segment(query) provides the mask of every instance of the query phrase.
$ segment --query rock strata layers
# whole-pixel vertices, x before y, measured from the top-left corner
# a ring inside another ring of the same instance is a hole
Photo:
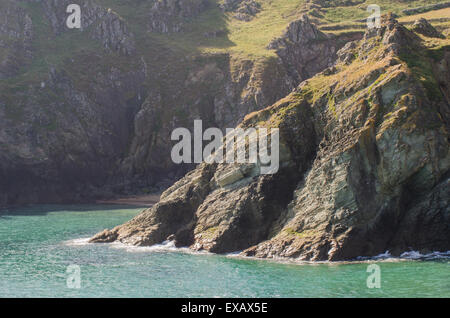
[[[240,127],[280,128],[280,170],[274,175],[260,175],[257,165],[217,164],[201,164],[162,194],[160,202],[125,224],[97,234],[90,242],[108,242],[117,241],[137,245],[152,245],[171,239],[179,246],[220,253],[241,251],[241,255],[263,258],[289,258],[301,260],[347,260],[362,256],[375,256],[388,250],[396,256],[408,249],[424,251],[445,251],[450,249],[450,214],[448,185],[450,163],[448,86],[443,82],[449,72],[450,53],[445,45],[431,53],[421,38],[398,23],[392,16],[384,17],[381,29],[368,30],[362,40],[351,42],[335,53],[338,59],[331,67],[301,83],[291,94],[265,109],[247,115]],[[293,32],[306,21],[302,20],[298,25],[289,26],[290,41],[301,42],[304,35]],[[313,36],[322,36],[308,26]]]

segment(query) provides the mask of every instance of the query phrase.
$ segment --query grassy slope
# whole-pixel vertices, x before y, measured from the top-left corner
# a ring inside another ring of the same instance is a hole
[[[118,0],[99,0],[105,7],[110,7],[126,19],[131,25],[132,30],[142,39],[141,43],[148,41],[159,42],[187,53],[230,53],[233,57],[255,59],[273,56],[273,52],[266,49],[271,40],[281,35],[290,22],[299,18],[302,13],[308,12],[315,15],[313,11],[320,13],[315,16],[323,27],[338,25],[344,26],[353,25],[358,26],[344,28],[345,32],[355,30],[362,31],[366,25],[354,22],[367,18],[370,14],[366,11],[368,5],[374,2],[370,0],[355,6],[324,8],[319,11],[315,9],[311,10],[304,0],[259,0],[262,6],[262,10],[254,19],[249,22],[240,21],[232,17],[233,13],[223,14],[217,6],[213,5],[205,12],[187,24],[186,32],[175,34],[163,35],[146,32],[143,28],[147,23],[145,13],[148,9],[148,4],[141,2],[137,6],[138,10],[125,3]],[[442,0],[419,0],[407,1],[380,0],[376,2],[381,6],[382,13],[393,12],[400,16],[402,20],[402,10],[446,1]],[[430,19],[443,18],[450,19],[450,14],[448,9],[437,10],[416,16],[408,16],[403,18],[407,22],[423,16]],[[216,30],[226,30],[227,35],[214,38],[206,38],[203,33]],[[209,0],[214,4],[219,3],[224,0]]]
[[[144,2],[132,5],[124,3],[118,0],[98,0],[104,7],[110,7],[127,21],[134,33],[141,39],[141,43],[151,41],[164,44],[187,53],[218,53],[229,52],[236,56],[257,58],[264,56],[270,56],[274,53],[264,49],[273,38],[280,36],[289,23],[300,16],[305,0],[261,0],[262,10],[251,22],[245,22],[232,18],[232,13],[225,14],[216,6],[222,0],[210,0],[211,4],[210,8],[192,21],[187,21],[185,32],[176,34],[159,34],[146,32],[145,27],[148,22],[145,12],[149,10],[149,5]],[[203,33],[225,29],[228,35],[212,38],[206,38]]]
[[[326,8],[323,20],[328,23],[339,23],[363,19],[367,18],[370,14],[367,13],[367,7],[371,4],[375,4],[379,5],[381,9],[381,13],[393,12],[399,16],[402,16],[402,10],[407,9],[428,5],[437,3],[446,2],[441,0],[417,0],[409,1],[387,0],[380,0],[374,1],[368,0],[363,3],[355,6],[348,7],[344,7]]]
[[[366,19],[370,14],[366,11],[369,4],[376,3],[369,0],[359,5],[350,7],[345,7],[327,8],[323,10],[320,20],[324,24],[320,27],[333,33],[338,33],[365,29],[365,23],[357,22]],[[399,16],[399,21],[406,24],[411,23],[422,17],[429,19],[433,22],[436,21],[435,25],[439,24],[437,20],[450,20],[450,10],[448,9],[435,10],[420,14],[408,16],[402,13],[402,10],[440,3],[448,1],[436,0],[423,0],[403,2],[402,1],[380,0],[375,2],[380,6],[382,14],[389,12],[392,12]],[[450,26],[449,23],[439,23],[440,27]]]
[[[282,35],[289,23],[297,19],[305,12],[314,13],[307,4],[305,0],[258,0],[262,6],[262,10],[254,19],[249,22],[240,21],[232,17],[233,13],[223,13],[216,5],[224,0],[210,0],[211,4],[210,8],[191,21],[187,21],[184,33],[162,34],[146,32],[149,5],[146,1],[131,2],[116,0],[98,0],[103,6],[111,8],[125,19],[129,24],[131,29],[137,38],[137,42],[141,53],[150,57],[162,47],[167,47],[182,55],[188,55],[226,53],[230,54],[233,61],[248,60],[258,61],[257,65],[261,65],[275,55],[273,51],[265,49],[271,40]],[[365,19],[370,15],[365,9],[374,1],[368,0],[360,5],[345,7],[323,8],[315,18],[324,27],[331,26],[330,30],[324,32],[337,33],[362,32],[366,26],[360,23],[356,27],[352,27],[357,19]],[[441,0],[415,0],[406,2],[398,0],[381,0],[376,2],[381,6],[382,14],[391,11],[401,16],[403,9],[416,7],[445,1]],[[210,38],[205,37],[204,32],[226,30],[226,35]],[[448,11],[427,13],[430,15],[443,13],[445,17],[450,18]],[[343,30],[333,30],[335,25],[343,25]],[[407,18],[414,19],[414,15]],[[441,27],[445,28],[445,22]]]
[[[272,51],[265,49],[272,39],[281,35],[289,23],[297,18],[304,12],[311,12],[306,4],[306,0],[258,0],[262,5],[262,10],[251,22],[244,22],[233,18],[231,13],[223,14],[216,4],[224,0],[210,0],[213,5],[198,17],[186,23],[186,31],[178,34],[160,34],[147,32],[149,1],[97,0],[99,4],[112,9],[124,18],[135,35],[139,53],[147,57],[155,59],[166,48],[184,55],[196,55],[200,53],[230,53],[233,58],[237,59],[266,60],[274,55]],[[56,37],[50,36],[51,32],[49,23],[45,17],[39,4],[31,2],[24,3],[19,2],[31,15],[37,32],[34,42],[34,58],[32,64],[24,66],[22,74],[15,78],[0,81],[0,85],[14,86],[26,82],[35,84],[42,80],[42,74],[49,70],[49,65],[62,66],[68,61],[86,51],[100,53],[102,49],[99,44],[88,38],[86,34],[74,30],[66,32]],[[354,20],[363,19],[369,15],[366,11],[367,6],[374,1],[369,0],[359,5],[344,7],[324,8],[319,11],[319,15],[314,14],[326,32],[338,33],[364,30],[365,24],[358,23]],[[444,2],[443,0],[423,0],[407,1],[380,0],[376,2],[381,6],[383,12],[392,11],[399,15],[403,9],[435,3]],[[415,16],[400,17],[400,21],[408,22],[422,16],[434,19],[450,18],[450,9],[442,9]],[[226,30],[227,34],[213,38],[206,38],[203,33],[215,30]],[[109,54],[106,59],[118,60],[120,57]],[[440,28],[447,26],[446,22],[439,21]]]

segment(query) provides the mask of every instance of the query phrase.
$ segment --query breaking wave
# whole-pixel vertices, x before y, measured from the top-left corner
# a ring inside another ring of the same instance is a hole
[[[410,251],[404,252],[398,256],[392,256],[390,252],[386,250],[386,252],[373,257],[357,257],[357,261],[378,260],[394,260],[392,261],[399,260],[429,260],[446,259],[450,258],[450,251],[444,252],[437,252],[437,251],[429,253],[423,254],[417,251]]]
[[[348,263],[366,261],[388,261],[417,260],[427,260],[450,259],[450,251],[444,252],[434,252],[423,254],[417,251],[412,250],[403,253],[398,256],[394,256],[388,251],[378,255],[370,257],[361,256],[356,258],[355,260],[333,262],[325,261],[300,261],[295,259],[283,258],[264,259],[254,258],[260,260],[269,260],[284,263],[302,263],[306,264],[323,263]],[[112,248],[123,249],[129,252],[137,253],[142,252],[179,252],[191,254],[212,255],[212,253],[205,251],[195,251],[187,247],[176,247],[174,241],[166,241],[162,243],[150,246],[136,246],[120,242],[104,243],[101,244]],[[88,242],[90,238],[79,238],[64,242],[65,245],[72,246],[86,246],[93,244]],[[234,258],[245,259],[253,259],[253,257],[244,257],[239,252],[225,254],[225,256]]]
[[[117,249],[123,249],[129,252],[180,252],[192,254],[212,254],[205,251],[195,251],[187,247],[176,247],[174,241],[165,241],[160,244],[149,246],[137,246],[116,241],[111,243],[89,243],[89,238],[79,238],[63,242],[66,246],[91,246],[94,244],[99,245],[106,246]]]

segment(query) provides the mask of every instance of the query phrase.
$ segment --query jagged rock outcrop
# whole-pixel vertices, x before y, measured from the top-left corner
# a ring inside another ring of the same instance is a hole
[[[417,49],[420,53],[415,58],[431,64],[437,61],[428,60],[417,38],[394,20],[388,18],[382,29],[367,33],[363,43],[352,51],[365,61],[362,73],[355,75],[345,87],[339,82],[326,93],[325,105],[339,123],[329,123],[314,163],[308,176],[302,185],[297,188],[294,200],[289,204],[283,228],[275,237],[247,250],[244,254],[262,257],[296,257],[315,260],[324,259],[334,260],[349,259],[363,255],[374,256],[388,249],[396,255],[411,248],[421,250],[448,250],[449,207],[448,194],[443,194],[442,190],[448,181],[449,157],[448,126],[439,105],[443,103],[448,110],[448,100],[432,101],[434,94],[442,96],[439,91],[429,92],[429,83],[423,86],[417,83],[417,79],[407,67],[410,60],[404,57]],[[354,75],[359,68],[356,60],[349,66]],[[428,74],[431,83],[435,74]],[[430,209],[425,209],[423,205],[429,205]],[[415,197],[422,197],[422,203]],[[401,57],[408,61],[402,63]]]
[[[448,72],[449,52],[443,45],[438,54],[430,54],[418,36],[401,25],[392,17],[384,18],[382,28],[368,31],[362,41],[347,46],[338,54],[341,58],[334,66],[300,84],[294,92],[270,107],[247,116],[241,127],[278,127],[280,131],[280,170],[274,175],[259,175],[257,165],[251,167],[221,164],[202,164],[164,192],[159,203],[123,225],[96,235],[90,242],[109,242],[117,240],[137,245],[149,245],[172,239],[180,246],[189,246],[193,249],[224,253],[244,250],[241,255],[270,258],[285,257],[303,260],[344,260],[362,256],[372,256],[390,250],[395,256],[407,249],[446,251],[450,249],[450,214],[448,185],[450,164],[450,153],[448,115],[449,103],[447,86],[439,84]],[[423,67],[416,69],[417,62]]]
[[[441,38],[445,38],[442,34],[437,31],[426,19],[422,18],[420,19],[415,21],[414,25],[413,26],[413,30],[417,33],[430,37]]]
[[[253,19],[255,15],[261,11],[261,5],[259,2],[252,0],[225,0],[223,4],[219,5],[224,12],[232,12],[234,13],[233,17],[239,20],[245,21],[249,21]]]
[[[105,49],[115,52],[119,52],[125,55],[130,55],[135,53],[135,44],[134,37],[131,32],[129,32],[128,28],[124,20],[120,18],[117,14],[110,11],[108,11],[98,23],[92,31],[91,35],[93,39],[101,41],[102,44]]]
[[[73,1],[67,0],[43,0],[42,2],[43,12],[49,21],[51,25],[52,29],[55,34],[60,34],[69,30],[67,27],[66,23],[70,13],[67,13],[67,7],[74,2]],[[96,21],[106,15],[107,10],[92,0],[85,0],[79,3],[81,11],[81,30],[84,31]]]
[[[303,15],[299,20],[290,23],[285,33],[282,37],[275,39],[269,44],[268,49],[273,49],[283,62],[291,77],[300,82],[323,70],[328,67],[332,66],[336,59],[336,51],[351,39],[338,39],[331,35],[327,35],[321,32],[310,20],[307,15]]]
[[[149,30],[155,32],[166,33],[181,32],[187,19],[194,17],[198,15],[208,8],[209,4],[207,0],[155,0],[149,14]]]
[[[109,8],[102,7],[93,0],[86,0],[80,3],[81,15],[81,27],[79,31],[89,33],[89,37],[100,42],[105,49],[109,51],[121,53],[125,55],[129,55],[135,53],[135,44],[134,35],[128,29],[126,22],[116,13]],[[67,7],[74,1],[68,0],[43,0],[42,4],[44,12],[52,27],[54,34],[59,35],[69,31],[76,32],[79,30],[71,30],[67,27],[66,23],[70,13],[67,13]]]

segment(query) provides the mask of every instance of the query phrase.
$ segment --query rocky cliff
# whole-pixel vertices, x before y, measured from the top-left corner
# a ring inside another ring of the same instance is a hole
[[[268,258],[286,257],[304,260],[343,260],[380,254],[388,250],[395,255],[410,249],[425,251],[450,249],[449,169],[450,165],[449,124],[449,73],[450,53],[447,40],[436,40],[413,32],[401,25],[391,16],[386,16],[381,28],[367,31],[362,39],[350,42],[336,53],[337,59],[332,66],[304,81],[287,96],[269,107],[246,116],[240,127],[271,127],[280,129],[281,163],[278,173],[271,175],[259,175],[257,166],[203,163],[163,193],[160,202],[125,224],[98,234],[90,241],[95,242],[119,241],[136,245],[151,245],[174,239],[177,246],[189,246],[193,249],[221,253],[241,251],[241,255]],[[303,41],[295,33],[297,26],[291,25],[288,30],[289,44]],[[324,37],[308,25],[309,34]],[[319,50],[333,52],[327,43]],[[237,177],[222,178],[233,174]]]
[[[11,2],[2,2],[0,5],[0,34],[2,35],[0,39],[0,47],[1,51],[0,60],[0,79],[4,79],[17,73],[20,67],[29,63],[33,55],[31,42],[33,38],[33,24],[30,16],[26,11],[21,8],[16,6]]]
[[[171,238],[179,246],[220,253],[239,251],[244,255],[260,257],[288,257],[317,260],[336,260],[380,253],[388,249],[395,254],[410,248],[446,250],[449,242],[448,170],[450,77],[446,18],[439,18],[437,29],[426,20],[409,21],[408,29],[391,17],[385,20],[382,28],[365,32],[359,27],[366,13],[363,1],[177,0],[122,1],[116,0],[79,0],[82,14],[80,29],[69,29],[66,24],[68,0],[3,0],[0,7],[0,206],[25,203],[81,202],[123,194],[149,192],[167,188],[158,204],[124,225],[97,235],[92,241],[101,242],[118,240],[136,245],[151,245]],[[193,128],[194,119],[202,119],[204,127],[275,127],[281,130],[281,168],[275,175],[260,175],[258,165],[227,165],[223,164],[175,165],[170,158],[172,130],[179,127]],[[410,2],[393,1],[386,5],[400,15]],[[340,20],[343,13],[351,20]]]
[[[202,41],[228,41],[224,27],[195,30],[206,16],[235,16],[249,1],[227,2],[222,7],[213,1],[168,1],[131,2],[124,5],[111,1],[88,0],[80,2],[82,16],[80,29],[68,29],[66,25],[68,0],[14,1],[2,1],[0,25],[0,123],[0,205],[47,202],[83,201],[120,194],[154,191],[166,187],[192,169],[192,165],[175,165],[170,159],[170,134],[177,126],[192,129],[194,119],[202,118],[204,127],[232,128],[249,113],[261,109],[285,96],[303,80],[331,65],[336,57],[335,52],[354,36],[325,36],[306,18],[297,18],[273,45],[275,53],[257,58],[228,52],[202,52],[195,46],[186,51],[186,47],[178,48],[179,37],[170,43],[172,35],[201,37]],[[305,46],[310,46],[309,51],[300,51]],[[215,20],[214,28],[221,22]]]

